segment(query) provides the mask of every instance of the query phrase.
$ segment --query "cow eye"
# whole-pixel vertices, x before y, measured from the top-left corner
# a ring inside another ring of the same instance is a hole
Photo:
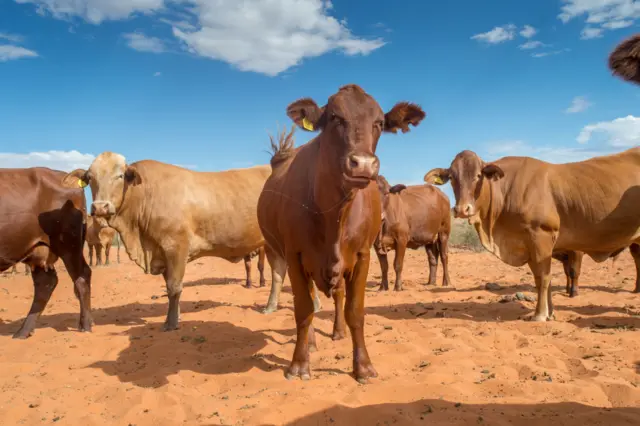
[[[374,124],[376,127],[383,128],[384,124],[384,121],[382,120],[376,120]]]
[[[124,174],[119,174],[117,177],[117,179],[122,179],[124,178]]]

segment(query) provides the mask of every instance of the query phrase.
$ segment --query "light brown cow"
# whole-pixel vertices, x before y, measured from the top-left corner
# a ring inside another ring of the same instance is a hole
[[[102,266],[102,251],[104,248],[105,258],[105,265],[109,265],[110,250],[115,236],[116,236],[116,230],[108,226],[106,219],[92,216],[88,216],[87,221],[87,235],[86,239],[89,252],[89,265],[93,266],[93,257],[94,251],[96,258],[96,266]],[[117,263],[120,263],[120,244],[118,244],[117,251]]]
[[[117,230],[130,258],[146,272],[165,277],[169,306],[164,327],[166,331],[177,329],[179,321],[179,303],[186,264],[203,256],[214,256],[238,263],[249,253],[263,246],[265,242],[258,225],[256,211],[258,196],[271,171],[269,165],[218,172],[198,172],[152,160],[143,160],[128,165],[123,155],[105,151],[95,159],[88,170],[78,169],[68,175],[64,182],[71,185],[79,179],[89,184],[93,193],[92,214],[106,219],[109,226]]]
[[[448,242],[451,231],[450,199],[437,187],[430,185],[420,185],[406,186],[401,184],[391,187],[383,176],[379,175],[377,179],[378,186],[382,199],[383,218],[380,232],[374,244],[381,268],[382,279],[379,291],[388,290],[388,268],[387,251],[395,250],[394,268],[396,274],[395,291],[402,291],[402,273],[404,256],[407,248],[412,249],[425,248],[428,259],[430,271],[428,285],[435,285],[436,279],[438,257],[442,259],[443,273],[443,286],[448,286],[450,282],[448,268]]]
[[[529,265],[535,278],[538,295],[536,310],[532,320],[545,321],[552,317],[553,309],[550,289],[550,270],[553,251],[571,250],[584,252],[597,262],[603,262],[629,245],[640,242],[640,146],[617,154],[597,157],[585,161],[563,164],[552,164],[529,157],[505,157],[488,164],[472,151],[463,151],[456,156],[449,169],[433,169],[425,175],[425,182],[441,184],[450,180],[456,197],[455,215],[467,219],[475,226],[484,247],[506,263],[515,266]]]
[[[294,296],[294,307],[297,330],[297,339],[292,361],[285,376],[290,379],[298,376],[305,380],[310,378],[309,349],[315,347],[315,335],[312,324],[314,313],[314,296],[318,290],[335,300],[334,339],[344,336],[344,315],[350,329],[353,345],[353,368],[356,379],[362,382],[377,375],[369,357],[364,341],[364,296],[372,244],[380,228],[381,212],[380,196],[375,181],[379,168],[379,159],[374,155],[381,132],[409,131],[409,124],[418,125],[425,115],[419,106],[402,102],[385,115],[377,102],[357,85],[346,85],[331,97],[325,106],[319,107],[310,97],[297,100],[288,106],[287,114],[299,127],[309,131],[320,131],[319,135],[300,147],[294,149],[292,136],[280,139],[271,162],[273,172],[265,184],[258,203],[258,215],[260,226],[267,242],[266,250],[272,268],[280,277],[273,276],[272,292],[279,292],[287,267]]]
[[[0,272],[7,270],[18,262],[22,262],[30,267],[34,288],[34,294],[31,308],[21,327],[12,337],[24,339],[32,335],[38,318],[45,308],[59,281],[55,267],[56,260],[61,259],[74,283],[74,292],[80,303],[79,330],[84,331],[91,331],[92,326],[90,289],[91,279],[91,268],[86,264],[83,254],[86,229],[86,203],[84,193],[79,187],[76,180],[72,190],[59,184],[66,173],[42,167],[21,169],[0,169]]]
[[[266,283],[265,282],[264,274],[265,252],[264,247],[260,247],[259,249],[253,251],[245,256],[244,258],[246,273],[246,288],[251,288],[252,284],[251,277],[251,258],[258,256],[258,269],[260,278],[259,283],[259,287],[265,287]]]

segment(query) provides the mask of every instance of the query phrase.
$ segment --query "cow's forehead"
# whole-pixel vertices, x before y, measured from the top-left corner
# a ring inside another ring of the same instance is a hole
[[[123,170],[126,166],[126,160],[124,156],[120,154],[111,152],[105,152],[98,155],[93,162],[90,168],[91,172],[96,174],[113,173]]]
[[[466,150],[459,153],[454,159],[451,166],[453,168],[455,167],[463,169],[472,169],[476,166],[480,165],[481,161],[478,155],[472,151]]]
[[[374,116],[382,111],[376,100],[357,85],[349,85],[343,87],[335,94],[329,98],[328,105],[344,114],[350,114]]]

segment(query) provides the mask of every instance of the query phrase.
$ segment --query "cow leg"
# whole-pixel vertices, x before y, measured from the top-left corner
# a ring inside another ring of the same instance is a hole
[[[381,283],[378,291],[388,291],[389,287],[388,286],[388,258],[386,253],[383,254],[376,251],[380,265],[381,269]]]
[[[429,268],[429,280],[427,285],[435,285],[436,283],[437,268],[438,260],[438,256],[436,244],[428,244],[424,246],[428,258]]]
[[[245,267],[246,273],[246,281],[245,288],[251,288],[252,284],[251,283],[251,256],[247,254],[244,258]]]
[[[571,286],[569,293],[570,297],[574,297],[578,295],[578,283],[581,271],[581,267],[583,255],[584,253],[572,252],[569,257],[571,264],[570,270]]]
[[[286,375],[286,379],[292,379],[298,376],[304,380],[310,379],[309,351],[310,341],[315,333],[313,329],[312,324],[314,313],[313,293],[317,292],[310,280],[303,271],[299,258],[294,257],[288,260],[289,277],[294,295],[294,314],[296,322],[297,334],[297,338],[292,361]],[[313,339],[315,342],[315,335]]]
[[[551,256],[547,257],[547,258],[537,262],[531,261],[529,265],[534,276],[538,295],[535,313],[530,319],[536,322],[543,322],[551,319],[553,312],[553,307],[551,297],[550,284]]]
[[[394,261],[394,267],[396,275],[396,279],[395,284],[394,291],[403,291],[402,280],[402,273],[404,258],[406,250],[406,246],[407,242],[404,240],[398,240],[396,244],[396,251]]]
[[[13,338],[21,339],[25,339],[33,335],[34,328],[37,320],[45,308],[58,282],[58,278],[55,270],[52,266],[47,270],[38,266],[32,270],[32,277],[34,284],[34,295],[31,308],[21,327],[13,336]]]
[[[443,286],[449,286],[451,281],[450,280],[448,266],[448,244],[449,234],[444,234],[442,232],[439,236],[439,247],[438,249],[440,257],[442,261],[443,275]]]
[[[96,260],[96,266],[102,266],[102,248],[101,244],[97,244],[96,246],[95,244]]]
[[[334,292],[333,297],[335,304],[335,313],[334,326],[333,330],[332,341],[341,340],[345,338],[346,325],[344,311],[344,299],[345,295],[344,284],[344,280]]]
[[[111,243],[108,243],[105,247],[105,252],[104,250],[105,256],[105,266],[108,266],[109,264],[109,256],[111,247]]]
[[[31,273],[31,269],[29,265],[27,264],[25,264],[25,271],[24,275],[29,275]]]
[[[368,378],[377,377],[377,373],[372,364],[367,351],[364,336],[364,306],[365,292],[370,259],[370,253],[367,251],[360,254],[350,278],[346,280],[346,305],[345,309],[346,321],[350,329],[353,347],[353,371],[356,379],[361,383],[365,383]]]
[[[171,331],[179,328],[179,324],[180,308],[179,303],[182,290],[182,284],[186,267],[186,254],[167,253],[167,265],[164,274],[169,302],[169,306],[166,319],[163,328],[164,331]]]
[[[120,247],[121,245],[120,240],[118,235],[117,248],[117,263],[120,264]]]
[[[260,248],[259,252],[258,261],[258,268],[260,279],[260,287],[265,287],[266,283],[264,275],[265,257],[265,251],[264,247]]]
[[[12,268],[9,273],[9,275],[12,275],[17,274],[17,264],[14,264],[12,267]]]
[[[568,295],[571,295],[572,289],[572,281],[571,277],[572,275],[570,261],[568,256],[566,257],[561,259],[566,279],[566,291]]]
[[[91,312],[91,278],[92,272],[89,266],[86,262],[81,252],[77,254],[66,254],[62,256],[62,260],[74,284],[74,292],[80,304],[79,330],[85,332],[91,332],[93,322]]]
[[[634,261],[636,268],[636,282],[635,286],[634,293],[640,293],[640,245],[635,243],[631,245],[629,249]]]
[[[277,254],[271,249],[265,246],[266,255],[272,270],[272,282],[271,289],[267,305],[263,310],[263,313],[267,314],[277,311],[279,298],[283,283],[287,270],[287,265],[285,259]]]
[[[93,253],[94,249],[93,245],[88,245],[89,251],[89,266],[93,266]]]

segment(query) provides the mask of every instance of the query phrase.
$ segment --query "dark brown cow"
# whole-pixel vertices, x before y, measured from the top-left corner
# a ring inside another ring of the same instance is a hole
[[[4,271],[21,261],[30,267],[34,284],[34,296],[31,308],[21,328],[14,334],[13,338],[27,338],[33,334],[37,319],[45,308],[58,282],[58,277],[54,265],[58,258],[62,260],[74,284],[75,293],[80,303],[80,314],[79,327],[80,331],[91,331],[92,324],[90,292],[91,270],[86,263],[83,255],[86,227],[86,204],[84,192],[76,183],[75,189],[64,188],[61,184],[64,172],[39,167],[23,169],[0,169],[0,271]]]
[[[420,185],[406,186],[401,184],[391,187],[383,176],[379,175],[377,179],[378,186],[382,199],[382,223],[380,232],[374,244],[381,268],[382,281],[379,290],[388,290],[388,268],[387,251],[395,249],[394,269],[396,274],[395,291],[402,291],[402,275],[403,263],[406,249],[416,249],[424,247],[427,254],[430,272],[428,285],[435,285],[436,279],[438,257],[442,259],[443,273],[443,286],[448,286],[450,282],[448,268],[448,242],[451,231],[451,223],[450,202],[447,196],[439,189],[431,185]]]
[[[640,84],[640,34],[636,34],[620,43],[611,53],[609,57],[609,67],[615,75],[627,81]]]
[[[244,257],[245,266],[246,272],[246,288],[251,288],[252,284],[251,277],[251,258],[258,256],[258,268],[260,279],[260,287],[265,287],[266,283],[265,281],[264,274],[265,252],[264,247],[260,247],[259,249],[253,251]]]
[[[440,184],[450,180],[456,197],[455,215],[468,219],[475,226],[484,247],[508,264],[515,266],[529,265],[535,278],[538,296],[535,314],[532,319],[536,321],[545,321],[552,317],[553,307],[549,288],[551,260],[554,251],[582,251],[598,262],[602,262],[634,243],[640,243],[640,146],[617,154],[592,158],[585,161],[563,164],[552,164],[529,157],[505,157],[488,164],[472,151],[463,151],[456,156],[449,169],[433,169],[425,175],[425,181]]]
[[[176,330],[179,324],[179,303],[187,263],[204,256],[215,256],[235,263],[243,260],[245,255],[265,245],[257,220],[256,209],[258,197],[267,178],[271,172],[268,165],[216,172],[198,172],[152,160],[143,160],[128,165],[124,156],[111,152],[104,152],[96,157],[88,170],[76,169],[64,178],[65,185],[73,185],[78,179],[90,185],[93,196],[92,215],[105,218],[109,226],[117,230],[129,256],[145,271],[154,275],[162,275],[165,280],[169,300],[169,304],[164,330]]]
[[[374,155],[381,132],[409,131],[409,124],[418,125],[425,115],[420,107],[404,102],[396,104],[390,112],[384,114],[377,102],[357,85],[346,85],[331,97],[325,106],[319,107],[311,98],[303,98],[287,106],[287,114],[301,129],[321,132],[318,136],[296,149],[290,136],[281,140],[271,161],[272,173],[265,185],[258,202],[258,220],[267,244],[266,250],[272,267],[281,278],[271,286],[281,285],[288,267],[294,298],[297,339],[292,361],[286,375],[288,379],[299,376],[303,379],[310,379],[309,346],[316,346],[312,322],[314,315],[314,296],[317,290],[334,299],[336,308],[336,321],[334,325],[334,337],[344,335],[343,303],[347,297],[344,313],[351,332],[353,347],[353,366],[356,379],[362,382],[377,375],[368,355],[364,338],[364,295],[372,244],[380,228],[381,212],[380,196],[375,181],[379,168],[379,159]]]

